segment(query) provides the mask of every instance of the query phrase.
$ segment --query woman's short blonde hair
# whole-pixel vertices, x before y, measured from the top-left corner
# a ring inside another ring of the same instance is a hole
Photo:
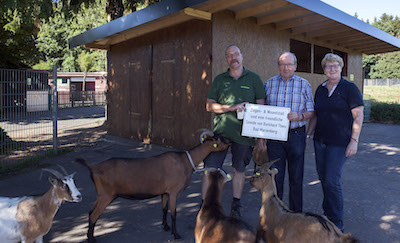
[[[327,53],[323,59],[322,58],[321,65],[323,69],[324,69],[326,65],[327,62],[338,62],[341,68],[343,68],[344,64],[344,62],[343,60],[339,55],[331,53]]]

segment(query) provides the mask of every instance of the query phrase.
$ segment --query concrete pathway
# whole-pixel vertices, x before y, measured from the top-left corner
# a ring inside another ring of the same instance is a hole
[[[400,126],[366,123],[363,127],[358,154],[350,158],[345,165],[342,181],[344,190],[345,210],[345,216],[344,220],[346,232],[350,232],[365,243],[384,243],[389,242],[400,243]],[[88,219],[88,213],[96,198],[96,192],[87,169],[77,164],[72,162],[76,157],[83,157],[91,163],[98,163],[110,157],[147,157],[171,150],[167,148],[155,145],[145,145],[131,140],[108,136],[97,136],[100,138],[83,146],[77,147],[74,151],[64,155],[41,161],[44,163],[61,164],[70,172],[76,171],[76,184],[83,195],[83,201],[79,203],[66,203],[62,205],[55,218],[52,229],[44,238],[45,242],[85,242],[86,238]],[[161,223],[161,203],[160,196],[152,199],[141,201],[133,201],[119,198],[109,205],[97,223],[95,230],[95,235],[98,243],[109,242],[138,242],[161,243],[173,241],[171,234],[162,230]],[[201,182],[200,175],[195,173],[192,177],[191,183],[178,199],[177,229],[183,238],[182,242],[194,242],[194,234],[195,220],[200,201],[200,188]],[[41,170],[37,170],[0,180],[0,196],[17,196],[42,193],[50,187],[45,172],[40,180]],[[313,149],[311,146],[306,154],[304,182],[304,210],[321,214],[322,190],[315,170]],[[256,227],[258,222],[258,214],[261,202],[261,194],[253,189],[248,182],[253,170],[253,163],[247,167],[246,176],[246,182],[242,199],[242,212],[244,220]],[[225,212],[229,212],[231,199],[231,182],[225,186],[223,203]],[[93,132],[105,134],[102,129],[97,129]],[[287,189],[283,200],[287,204]],[[231,172],[230,166],[225,166],[226,171]],[[84,136],[92,136],[87,131]]]

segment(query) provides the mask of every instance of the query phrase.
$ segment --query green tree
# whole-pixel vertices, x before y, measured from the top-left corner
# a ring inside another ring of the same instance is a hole
[[[38,34],[37,43],[36,45],[38,49],[43,55],[42,63],[58,66],[60,71],[69,72],[73,72],[82,71],[78,62],[79,55],[83,52],[87,52],[84,48],[80,47],[69,49],[67,41],[71,37],[83,32],[89,30],[106,23],[104,8],[105,4],[105,0],[97,0],[95,5],[82,4],[81,8],[76,13],[72,13],[71,18],[62,11],[62,6],[58,6],[54,11],[53,17],[51,17],[41,25],[42,27]],[[105,71],[105,58],[100,58],[105,56],[105,51],[98,50],[89,52],[95,62],[92,66],[93,66],[94,71]]]
[[[400,78],[400,52],[390,52],[392,53],[387,53],[365,56],[367,57],[363,57],[363,66],[365,69],[365,78]],[[400,17],[393,17],[392,15],[382,14],[379,20],[375,18],[372,24],[374,26],[398,38],[400,37]]]
[[[96,27],[107,22],[107,19],[112,20],[121,16],[140,9],[160,0],[37,0],[33,2],[28,0],[3,0],[0,5],[0,10],[2,14],[0,16],[0,67],[5,68],[29,68],[33,66],[40,68],[46,68],[54,64],[62,67],[64,71],[79,71],[79,66],[76,61],[83,48],[79,47],[69,51],[66,40],[71,37]],[[105,54],[93,53],[96,57],[96,60],[103,60],[103,64],[97,63],[94,65],[97,70],[105,70],[104,62],[105,58],[98,58],[98,56],[105,56]]]
[[[377,60],[375,65],[371,66],[370,74],[370,78],[377,78],[375,79],[387,78],[391,79],[400,78],[400,52],[393,52],[389,53],[386,53],[377,55]]]
[[[86,79],[87,73],[90,71],[92,71],[95,65],[96,59],[94,59],[94,55],[91,54],[93,53],[87,52],[81,52],[78,57],[77,61],[81,70],[84,72],[83,83],[83,85],[82,90],[85,91]]]

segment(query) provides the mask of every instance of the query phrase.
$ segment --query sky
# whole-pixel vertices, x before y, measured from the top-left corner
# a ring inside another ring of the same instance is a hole
[[[352,16],[357,12],[358,18],[367,21],[367,18],[371,24],[376,16],[377,19],[379,19],[383,13],[391,15],[400,17],[400,0],[321,0],[324,2]]]

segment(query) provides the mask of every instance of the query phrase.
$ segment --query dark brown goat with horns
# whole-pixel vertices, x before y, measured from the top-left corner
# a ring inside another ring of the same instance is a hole
[[[167,223],[168,199],[171,216],[172,226],[172,233],[175,239],[181,239],[180,235],[176,232],[176,201],[181,192],[189,185],[192,174],[198,166],[209,153],[226,150],[229,146],[220,140],[215,138],[214,134],[209,130],[205,130],[200,136],[202,144],[199,145],[186,152],[167,152],[157,156],[145,158],[112,158],[95,165],[88,164],[85,160],[80,158],[75,161],[89,168],[97,193],[97,199],[89,215],[88,242],[94,242],[94,229],[96,222],[105,209],[112,201],[118,197],[141,200],[150,198],[161,195],[163,216],[162,221],[163,228],[166,232],[170,229]]]
[[[254,230],[245,222],[239,219],[224,215],[221,203],[222,197],[222,193],[225,183],[230,180],[230,176],[226,175],[224,171],[220,169],[207,168],[205,172],[206,176],[208,176],[210,182],[208,186],[204,201],[202,207],[197,216],[195,231],[195,243],[235,243],[239,242],[244,243],[254,243],[256,238]]]

